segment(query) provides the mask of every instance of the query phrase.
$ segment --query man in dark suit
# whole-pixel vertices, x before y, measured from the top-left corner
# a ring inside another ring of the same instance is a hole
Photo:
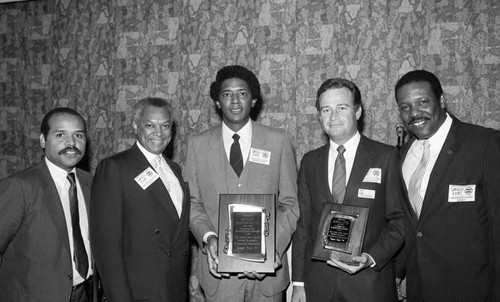
[[[85,122],[81,115],[69,108],[57,108],[48,112],[42,120],[40,142],[45,154],[44,160],[38,164],[0,181],[0,301],[45,301],[49,302],[92,301],[92,269],[89,244],[87,211],[90,198],[91,175],[87,172],[75,167],[83,158],[86,146],[86,129]]]
[[[289,276],[286,252],[299,215],[296,193],[296,167],[290,141],[284,131],[253,122],[250,118],[252,111],[262,100],[259,81],[251,71],[241,66],[235,65],[225,67],[219,70],[210,90],[211,97],[222,114],[223,123],[204,132],[194,135],[189,141],[187,158],[184,175],[191,189],[191,229],[200,246],[196,274],[204,291],[207,301],[238,301],[281,302],[284,291],[289,283]],[[275,260],[276,273],[265,275],[253,271],[231,276],[217,273],[218,256],[217,249],[218,235],[219,194],[276,194],[276,255],[271,255]],[[239,169],[231,167],[231,148],[238,142],[239,148]],[[236,133],[240,139],[235,138]]]
[[[90,233],[92,241],[92,248],[107,300],[111,302],[145,301],[168,302],[187,301],[189,249],[189,193],[187,185],[182,179],[180,167],[162,154],[171,140],[172,118],[169,104],[162,98],[146,98],[138,101],[134,107],[133,127],[138,141],[129,149],[101,161],[97,168],[92,188],[90,212]]]
[[[318,90],[316,104],[323,129],[329,137],[329,143],[306,154],[302,159],[298,180],[298,195],[301,215],[293,239],[292,261],[293,301],[362,301],[379,302],[396,301],[397,297],[394,279],[394,257],[403,244],[403,215],[400,204],[402,198],[398,168],[399,158],[396,148],[369,139],[358,132],[357,123],[362,113],[360,92],[356,85],[349,80],[334,78],[324,82]],[[311,259],[316,238],[324,203],[339,203],[370,208],[361,256],[353,256],[352,260],[359,263],[358,267],[333,258],[325,262]]]
[[[415,70],[404,75],[396,84],[395,93],[401,118],[407,129],[414,137],[402,149],[402,170],[407,196],[404,203],[406,244],[402,254],[398,259],[398,278],[407,277],[407,296],[409,302],[458,301],[500,301],[500,133],[494,130],[464,123],[447,113],[445,100],[440,82],[434,74],[424,70]]]

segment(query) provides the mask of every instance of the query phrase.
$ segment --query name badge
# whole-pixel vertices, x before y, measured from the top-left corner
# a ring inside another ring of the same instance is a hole
[[[375,199],[375,195],[376,191],[375,190],[365,189],[358,189],[358,197],[360,198]]]
[[[370,168],[365,177],[363,180],[363,182],[376,183],[381,184],[382,170],[381,168]]]
[[[476,185],[449,185],[449,189],[448,202],[474,202],[475,200],[475,193]]]
[[[150,167],[146,169],[135,178],[134,179],[139,185],[143,190],[144,190],[150,186],[153,182],[159,178],[158,174]]]
[[[250,154],[249,161],[261,164],[270,165],[271,151],[261,150],[262,149],[251,148],[250,150]]]

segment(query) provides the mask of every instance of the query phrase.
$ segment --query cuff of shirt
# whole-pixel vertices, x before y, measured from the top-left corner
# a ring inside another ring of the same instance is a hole
[[[207,232],[203,237],[203,243],[208,243],[208,241],[207,241],[209,236],[213,235],[217,237],[217,234],[215,232],[211,231]]]
[[[365,254],[371,259],[372,263],[370,266],[372,268],[376,266],[376,263],[372,256],[366,253]]]
[[[299,286],[304,287],[304,282],[300,282],[294,281],[292,282],[292,286]]]

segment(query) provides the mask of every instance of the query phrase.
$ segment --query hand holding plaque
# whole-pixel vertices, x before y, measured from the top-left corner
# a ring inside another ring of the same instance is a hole
[[[351,265],[357,265],[356,261],[353,261],[353,257],[357,257],[361,255],[365,231],[368,215],[369,208],[333,203],[324,203],[313,252],[312,259],[326,260],[335,259]]]
[[[252,278],[264,278],[259,273],[274,273],[275,251],[275,195],[269,194],[221,194],[219,206],[219,240],[218,247],[219,251],[218,255],[219,263],[217,267],[217,273],[241,273],[246,272],[245,276]]]

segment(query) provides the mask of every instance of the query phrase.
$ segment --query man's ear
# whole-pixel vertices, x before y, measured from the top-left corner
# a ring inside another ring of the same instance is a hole
[[[253,108],[257,102],[257,99],[252,99],[251,107]]]
[[[215,101],[215,103],[218,109],[221,109],[221,106],[219,101]]]
[[[444,93],[443,93],[440,98],[440,106],[442,109],[446,109],[446,99],[444,95]]]
[[[45,148],[45,144],[46,144],[44,135],[42,133],[40,136],[39,142],[40,140],[40,144],[42,148]]]
[[[361,118],[362,112],[362,107],[360,106],[358,106],[358,108],[355,113],[356,117],[356,120],[359,120],[360,116]]]

